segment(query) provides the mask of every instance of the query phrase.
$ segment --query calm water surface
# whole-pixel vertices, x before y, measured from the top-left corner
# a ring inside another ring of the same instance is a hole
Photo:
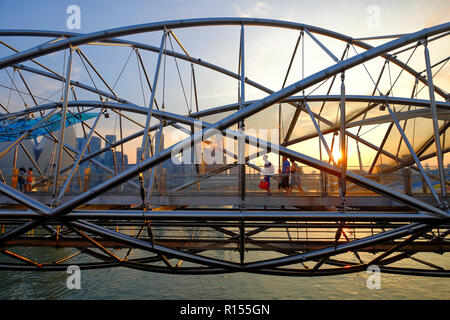
[[[450,299],[450,279],[444,278],[418,277],[386,274],[381,274],[381,290],[369,290],[365,284],[369,276],[366,272],[345,275],[325,277],[286,277],[239,273],[216,275],[170,275],[146,272],[119,267],[117,268],[81,271],[81,290],[69,290],[66,285],[68,274],[64,272],[24,272],[0,271],[0,299],[140,299],[268,299],[386,299]],[[420,254],[434,263],[444,266],[449,264],[448,256]],[[52,261],[52,254],[49,249],[37,248],[42,260]],[[254,253],[256,259],[267,253]],[[23,254],[30,249],[21,249]],[[406,265],[414,262],[402,262]]]

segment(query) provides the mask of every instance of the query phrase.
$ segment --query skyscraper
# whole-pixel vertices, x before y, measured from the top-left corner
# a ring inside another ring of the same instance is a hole
[[[106,140],[107,140],[112,144],[114,144],[116,141],[116,136],[114,135],[107,135],[105,136]]]
[[[137,147],[139,148],[136,148],[136,163],[138,163],[139,162],[142,155],[142,151],[141,147]]]
[[[90,147],[91,153],[93,153],[99,151],[101,148],[101,141],[100,137],[93,136],[90,141]],[[99,160],[97,155],[97,157],[94,158],[98,160]]]
[[[118,171],[123,171],[124,167],[125,168],[125,170],[128,165],[128,155],[124,154],[122,156],[122,152],[118,151],[117,150],[114,154],[116,159],[116,163],[118,168]]]
[[[109,150],[105,152],[104,164],[109,167],[114,167],[114,157],[113,150]],[[106,140],[110,142],[108,143],[114,144],[116,141],[116,136],[114,135],[106,135]]]
[[[89,146],[89,150],[88,148],[85,152],[85,156],[91,153],[98,152],[101,148],[101,140],[99,137],[93,136],[90,141]],[[76,143],[77,151],[81,152],[86,140],[84,137],[79,137],[77,138],[76,139]],[[93,158],[98,161],[102,161],[102,155],[97,156]],[[84,167],[88,165],[88,164],[89,163],[85,162],[80,167]]]

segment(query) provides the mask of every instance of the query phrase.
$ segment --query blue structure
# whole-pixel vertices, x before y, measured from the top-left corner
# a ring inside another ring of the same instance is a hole
[[[28,131],[27,137],[23,139],[35,139],[41,136],[60,129],[61,118],[61,114],[55,114],[49,119],[41,124],[38,123],[43,120],[45,117],[40,117],[33,119],[24,118],[9,120],[0,120],[0,142],[16,141],[20,136]],[[68,114],[66,118],[66,127],[68,127],[78,123],[92,118],[96,116],[96,114],[90,113],[85,113],[81,114]]]

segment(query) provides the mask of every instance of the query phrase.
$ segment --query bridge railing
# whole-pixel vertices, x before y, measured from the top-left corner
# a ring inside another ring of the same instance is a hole
[[[199,170],[195,167],[183,172],[171,172],[164,168],[158,168],[154,180],[152,190],[152,195],[185,194],[215,194],[238,195],[240,191],[239,184],[239,173],[236,167],[217,173],[214,168],[210,170]],[[420,173],[407,168],[388,174],[370,174],[363,168],[348,168],[350,170],[399,192],[411,195],[417,195],[430,194],[430,191]],[[339,195],[339,178],[335,176],[304,167],[303,172],[299,173],[300,183],[304,195],[313,196]],[[88,190],[103,182],[112,178],[113,174],[102,174],[85,170],[74,175],[66,190],[66,194],[77,194]],[[268,192],[258,187],[263,176],[256,168],[247,167],[245,177],[245,192],[251,194],[264,194]],[[32,192],[45,193],[51,193],[53,186],[53,179],[49,179],[39,176],[34,176],[32,186]],[[140,193],[140,183],[137,176],[127,182],[109,191],[111,193],[117,192]],[[373,192],[352,183],[347,183],[347,195],[362,195],[373,194]],[[276,193],[280,191],[279,186],[281,179],[280,174],[276,173],[271,178],[270,191]],[[3,181],[15,188],[21,189],[15,176],[3,176]],[[143,175],[143,189],[148,190],[151,172],[146,170]],[[438,180],[431,178],[432,184],[436,191],[440,193],[440,185]],[[293,188],[291,195],[302,195],[301,189]],[[62,186],[68,176],[61,175],[58,185]],[[433,177],[433,169],[429,169],[430,177]],[[450,181],[450,171],[447,175],[447,181]],[[279,172],[277,167],[274,172]]]

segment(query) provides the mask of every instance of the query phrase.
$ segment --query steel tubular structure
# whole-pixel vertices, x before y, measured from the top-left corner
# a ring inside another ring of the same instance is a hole
[[[241,18],[209,18],[158,22],[112,29],[87,34],[32,30],[0,30],[0,44],[12,54],[0,57],[0,71],[8,75],[8,84],[1,87],[20,96],[25,108],[11,106],[9,99],[0,93],[0,121],[6,129],[0,156],[1,170],[11,170],[11,176],[0,182],[0,270],[59,271],[74,263],[85,269],[123,267],[154,272],[178,274],[210,274],[245,272],[285,276],[325,276],[365,271],[370,265],[378,265],[382,272],[407,275],[449,277],[446,260],[450,248],[450,212],[448,207],[445,153],[449,150],[446,134],[450,118],[450,96],[436,76],[450,59],[433,60],[433,53],[450,35],[450,22],[407,34],[356,39],[328,30],[305,24],[265,19]],[[249,27],[280,28],[298,33],[281,90],[274,90],[249,77],[252,63]],[[237,73],[195,56],[177,33],[212,26],[239,27]],[[317,182],[317,193],[269,194],[250,188],[266,169],[250,161],[264,154],[286,157],[320,173],[302,174],[302,186]],[[179,184],[167,186],[166,176],[175,177],[163,164],[176,158],[197,158],[195,145],[208,144],[219,134],[237,140],[238,149],[223,144],[216,151],[233,160],[205,172],[204,160],[183,173]],[[235,103],[202,108],[199,67],[235,81],[239,92]],[[91,47],[107,50],[111,48],[128,48],[126,63],[113,83],[86,51]],[[301,77],[287,85],[289,76],[294,76],[293,62],[299,54],[304,59],[305,39],[323,55],[328,67],[314,71],[306,76],[303,62]],[[278,105],[279,137],[276,141],[246,133],[247,125],[257,116],[272,111]],[[188,114],[172,112],[165,96],[175,94],[166,88],[166,71],[169,58],[174,60]],[[134,53],[138,70],[134,86],[140,89],[144,105],[120,95],[116,86]],[[18,145],[22,148],[39,172],[30,188],[38,192],[23,192],[17,189]],[[27,149],[31,145],[25,143],[42,129],[42,139],[51,147],[47,170]],[[61,101],[36,96],[30,77],[59,82]],[[39,256],[24,256],[14,251],[22,247],[66,248],[54,261],[41,261]],[[356,95],[351,89],[355,68],[363,68],[374,85]],[[27,50],[19,51],[7,40],[11,37],[52,39]],[[38,60],[66,52],[63,76]],[[120,136],[117,140],[106,137],[110,112],[119,118]],[[407,98],[394,95],[400,77],[409,79],[414,85]],[[135,165],[125,165],[124,145],[140,145]],[[141,34],[158,35],[159,44],[155,46],[122,38]],[[422,47],[425,71],[417,71],[408,63],[418,47]],[[77,149],[68,139],[71,124],[82,129],[84,141]],[[178,62],[187,63],[191,85],[189,105]],[[382,84],[391,66],[397,66],[399,74],[386,91]],[[78,56],[91,83],[79,81],[73,75],[80,72],[74,64]],[[417,140],[415,122],[429,121],[430,129]],[[169,129],[184,133],[184,138],[165,146]],[[318,156],[312,156],[300,144],[312,141],[319,145]],[[382,61],[380,72],[372,77],[366,64],[378,59]],[[387,124],[380,139],[369,139],[369,131]],[[353,143],[356,147],[359,171],[349,165]],[[341,58],[334,46],[327,45],[328,39],[346,46]],[[108,177],[89,184],[91,169]],[[442,257],[442,266],[429,262],[428,258],[436,253]],[[427,170],[425,162],[436,159],[437,173]],[[11,71],[18,73],[25,89],[15,84]],[[262,93],[262,98],[250,100],[251,88]],[[105,142],[105,146],[92,149],[94,137]],[[282,110],[292,110],[285,129]],[[323,94],[313,94],[327,81],[328,90]],[[374,47],[366,42],[374,39],[387,41]],[[35,121],[27,128],[15,128],[31,119]],[[412,180],[421,182],[421,193],[413,186]],[[94,122],[82,118],[92,111]],[[23,96],[33,100],[33,106],[28,106]],[[182,51],[178,52],[173,48],[172,38]],[[373,154],[369,161],[361,149]],[[153,54],[156,62],[152,64],[147,55]],[[409,59],[400,59],[402,53],[410,54]],[[427,95],[418,95],[427,86]],[[105,165],[108,156],[113,164]],[[364,161],[370,169],[364,172]],[[363,133],[361,128],[373,128]]]

